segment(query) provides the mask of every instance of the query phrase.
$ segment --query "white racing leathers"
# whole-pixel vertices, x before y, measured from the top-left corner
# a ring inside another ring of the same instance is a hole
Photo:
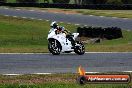
[[[84,49],[84,46],[84,44],[83,46],[81,42],[81,45],[78,44],[79,47],[76,47],[72,46],[71,41],[70,41],[66,38],[66,34],[61,32],[62,33],[57,34],[54,32],[58,29],[52,29],[54,28],[50,29],[49,33],[47,38],[49,42],[47,43],[49,43],[48,46],[49,51],[53,54],[56,55],[60,54],[62,52],[70,52],[74,51],[76,54],[75,50],[83,49]],[[74,41],[77,37],[78,37],[79,33],[74,33],[72,34],[73,36]],[[83,53],[82,53],[79,55],[84,54],[84,51],[84,50],[83,51]],[[76,52],[82,52],[82,51],[83,50],[79,51]],[[79,43],[78,41],[77,43]]]

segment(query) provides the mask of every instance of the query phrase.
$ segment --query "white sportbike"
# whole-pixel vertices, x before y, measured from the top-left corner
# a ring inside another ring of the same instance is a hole
[[[79,33],[74,33],[71,35],[75,42],[75,45],[73,46],[70,40],[67,38],[66,37],[64,34],[65,33],[62,33],[56,34],[54,30],[51,31],[50,30],[47,38],[48,40],[48,46],[49,52],[53,54],[54,55],[59,55],[61,53],[69,53],[74,52],[79,55],[83,55],[85,52],[85,48],[83,44],[84,43],[82,43],[78,41],[76,41],[77,36],[78,38]]]

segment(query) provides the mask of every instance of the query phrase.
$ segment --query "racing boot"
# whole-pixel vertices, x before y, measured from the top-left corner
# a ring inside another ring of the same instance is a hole
[[[73,39],[73,35],[67,35],[66,38],[70,41],[71,41],[72,46],[74,47],[75,45],[75,40]]]

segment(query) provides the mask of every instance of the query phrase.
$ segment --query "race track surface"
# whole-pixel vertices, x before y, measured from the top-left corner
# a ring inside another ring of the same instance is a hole
[[[76,73],[77,71],[77,69],[80,65],[85,68],[87,72],[108,72],[115,71],[113,72],[128,71],[132,71],[132,53],[86,53],[86,54],[81,56],[74,54],[62,54],[58,56],[54,56],[50,54],[0,54],[0,74],[24,74],[41,73],[60,73],[71,72]]]
[[[90,16],[86,15],[72,14],[71,14],[55,13],[38,11],[28,10],[20,10],[10,9],[6,9],[2,7],[0,7],[0,15],[5,15],[14,16],[28,18],[41,19],[55,21],[64,22],[78,24],[92,26],[110,27],[119,27],[123,29],[127,29],[132,30],[132,19],[115,18],[108,17]]]
[[[50,54],[0,54],[0,74],[23,74],[42,73],[58,73],[73,72],[73,73],[77,72],[77,68],[81,65],[82,66],[89,72],[108,72],[115,71],[113,72],[128,71],[132,71],[132,53],[88,53],[86,54],[81,56],[74,54],[62,54],[58,56],[54,56]],[[55,20],[60,22],[64,22],[78,24],[93,26],[100,26],[104,27],[115,26],[119,27],[123,29],[127,29],[132,30],[132,19],[115,18],[107,17],[90,16],[84,15],[71,14],[55,13],[46,12],[36,11],[23,10],[7,9],[0,7],[0,15],[5,15],[21,17],[39,19],[49,20],[53,21]]]

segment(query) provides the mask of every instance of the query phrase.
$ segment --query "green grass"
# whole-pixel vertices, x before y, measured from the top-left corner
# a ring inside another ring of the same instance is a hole
[[[8,17],[0,16],[0,47],[0,52],[47,52],[47,35],[50,28],[50,22],[44,21],[33,20],[17,18]],[[69,30],[73,31],[77,28],[73,25],[63,24],[60,23],[60,25],[62,25],[69,29]]]
[[[67,11],[73,11],[79,14],[88,15],[102,16],[110,17],[114,17],[125,18],[132,18],[132,10],[97,10],[83,9],[60,9],[58,10]],[[50,9],[52,8],[47,8]],[[53,8],[56,9],[58,8]]]
[[[53,10],[57,11],[55,10],[59,11],[63,11],[67,12],[70,11],[71,13],[71,11],[77,14],[90,15],[101,16],[112,17],[127,18],[132,18],[132,10],[97,10],[83,9],[66,9],[52,8],[38,8],[34,7],[36,8],[32,7],[21,7],[21,9],[28,9],[43,10],[51,10],[55,11]]]
[[[33,53],[37,52],[39,53],[48,52],[47,45],[47,35],[50,28],[50,26],[49,28],[50,22],[44,21],[33,20],[27,19],[16,18],[0,16],[0,51],[1,53],[10,52],[10,53],[17,52],[26,52],[24,53],[35,52]],[[105,40],[98,44],[86,44],[86,51],[100,51],[98,52],[105,51],[114,51],[125,52],[123,51],[131,52],[132,50],[132,39],[131,34],[132,36],[132,31],[123,31],[123,34],[124,38],[117,39],[111,40]],[[63,26],[72,32],[76,32],[76,30],[77,26],[69,24],[63,23],[58,23]]]
[[[124,31],[123,29],[123,36],[125,37],[122,38],[110,40],[105,40],[98,44],[95,44],[91,45],[93,44],[86,46],[86,48],[87,50],[92,51],[101,51],[106,52],[106,51],[110,52],[114,51],[127,52],[131,52],[132,50],[132,31]]]
[[[68,73],[66,74],[59,74],[43,75],[28,75],[12,76],[5,76],[1,75],[0,78],[0,88],[127,88],[132,85],[130,84],[132,83],[126,84],[91,84],[79,85],[76,80],[76,79],[78,76],[78,74],[72,74]]]
[[[81,86],[81,85],[70,83],[66,84],[68,83],[46,83],[46,84],[32,85],[27,85],[15,84],[11,85],[10,83],[10,85],[6,84],[4,85],[0,85],[0,88],[129,88],[129,86],[125,85],[118,85],[114,84],[116,85],[110,84],[112,85],[108,84],[110,85],[106,84],[102,85],[104,84],[100,85],[101,84],[94,84],[90,85],[92,84],[87,85],[89,84],[85,85]]]
[[[74,11],[78,11],[76,12],[81,13],[85,15],[89,15],[102,16],[114,17],[125,18],[132,18],[132,10],[91,10],[81,9],[79,9]]]

